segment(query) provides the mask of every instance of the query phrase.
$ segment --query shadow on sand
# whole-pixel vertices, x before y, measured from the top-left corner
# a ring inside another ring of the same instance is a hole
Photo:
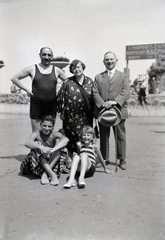
[[[22,155],[12,156],[0,156],[0,158],[5,159],[15,159],[19,161],[19,162],[23,162],[23,161],[26,156],[25,154],[20,154]]]
[[[26,156],[26,154],[20,154],[22,155],[12,156],[1,156],[0,159],[15,159],[19,161],[21,163],[22,163]],[[34,174],[29,173],[25,174],[22,174],[19,170],[18,176],[25,177],[29,179],[30,180],[40,179],[40,177]]]

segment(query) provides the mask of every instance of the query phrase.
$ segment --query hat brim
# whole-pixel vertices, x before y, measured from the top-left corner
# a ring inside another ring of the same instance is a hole
[[[105,108],[101,110],[98,117],[98,121],[99,121],[101,125],[108,127],[110,127],[115,126],[119,124],[121,120],[121,113],[119,109],[117,107],[113,106],[111,108],[107,109],[105,109]],[[104,121],[106,120],[102,118],[103,113],[106,111],[109,111],[112,110],[116,113],[117,116],[115,120],[113,121],[108,122],[110,121]]]

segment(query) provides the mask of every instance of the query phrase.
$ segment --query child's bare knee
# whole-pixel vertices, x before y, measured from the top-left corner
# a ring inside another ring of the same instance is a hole
[[[80,157],[83,158],[88,158],[88,157],[87,153],[84,152],[80,154]]]

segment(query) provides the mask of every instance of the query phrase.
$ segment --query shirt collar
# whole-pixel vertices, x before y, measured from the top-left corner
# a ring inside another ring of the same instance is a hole
[[[111,75],[111,78],[113,76],[116,69],[114,67],[111,71],[107,69],[108,75]]]

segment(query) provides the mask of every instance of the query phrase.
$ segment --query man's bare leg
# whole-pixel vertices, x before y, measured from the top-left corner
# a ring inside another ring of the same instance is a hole
[[[32,131],[33,132],[37,130],[38,130],[42,129],[40,128],[40,124],[41,120],[39,119],[31,119],[31,123]]]

